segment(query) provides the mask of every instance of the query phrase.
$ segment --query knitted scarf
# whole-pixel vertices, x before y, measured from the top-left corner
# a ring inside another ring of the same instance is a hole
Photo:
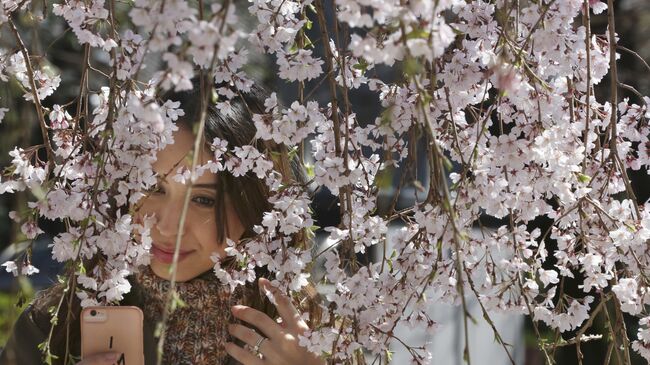
[[[176,290],[180,298],[186,305],[175,309],[168,318],[162,360],[163,365],[182,365],[225,364],[228,357],[224,345],[230,338],[227,329],[228,324],[232,322],[231,306],[237,303],[241,296],[240,291],[230,294],[228,287],[221,284],[217,278],[211,273],[207,273],[189,281],[176,283]],[[137,282],[141,288],[145,319],[155,325],[162,320],[164,306],[171,282],[155,275],[148,265],[141,269],[136,275]]]

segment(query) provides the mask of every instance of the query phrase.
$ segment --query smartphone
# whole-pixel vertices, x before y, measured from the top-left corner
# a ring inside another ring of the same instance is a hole
[[[81,315],[81,358],[98,353],[111,351],[121,353],[116,365],[144,365],[143,332],[143,312],[136,306],[96,306],[83,308]]]

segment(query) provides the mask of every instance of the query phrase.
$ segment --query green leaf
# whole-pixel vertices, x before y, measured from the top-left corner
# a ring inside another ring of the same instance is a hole
[[[391,187],[392,186],[393,176],[393,169],[385,169],[383,170],[382,170],[376,175],[375,180],[375,186],[380,189],[387,189]]]
[[[215,88],[211,88],[211,100],[213,104],[219,101],[219,95]]]
[[[24,276],[20,276],[18,279],[18,282],[21,294],[24,295],[29,301],[34,295],[34,290],[33,286],[31,282],[28,278]]]
[[[386,358],[387,362],[391,362],[393,357],[393,352],[388,349],[385,350],[386,356]]]
[[[298,146],[292,146],[288,151],[288,159],[290,160],[297,156],[299,151],[299,150]]]
[[[590,176],[580,173],[578,173],[578,181],[582,183],[586,183],[590,182],[591,178]]]
[[[306,172],[306,173],[309,179],[313,179],[315,176],[314,165],[312,164],[306,164],[304,165]]]
[[[423,73],[424,69],[422,63],[415,58],[411,57],[409,57],[404,61],[403,66],[404,71],[409,78],[410,76],[419,75]]]
[[[304,38],[305,38],[305,42],[303,48],[314,48],[313,43],[309,37],[305,35]]]
[[[176,310],[178,308],[186,307],[187,305],[180,297],[178,293],[179,292],[174,291],[173,293],[172,291],[172,299],[170,304],[170,308],[172,312]]]
[[[415,29],[409,33],[407,35],[407,39],[411,39],[422,38],[426,39],[429,38],[430,34],[429,32],[424,29],[420,28],[419,29]]]
[[[364,73],[366,72],[369,65],[364,58],[359,58],[357,63],[352,66],[352,68],[360,70]]]
[[[450,27],[454,33],[458,36],[465,35],[465,33],[457,28],[452,26],[450,26]]]

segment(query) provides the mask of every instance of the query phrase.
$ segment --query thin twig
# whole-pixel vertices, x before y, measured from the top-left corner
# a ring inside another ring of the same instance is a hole
[[[33,100],[35,104],[41,132],[44,144],[46,148],[48,159],[48,163],[49,171],[53,171],[55,159],[54,154],[47,130],[43,109],[38,96],[38,89],[37,89],[34,77],[34,72],[28,52],[26,47],[12,19],[9,17],[8,22],[16,40],[24,59],[30,84]]]

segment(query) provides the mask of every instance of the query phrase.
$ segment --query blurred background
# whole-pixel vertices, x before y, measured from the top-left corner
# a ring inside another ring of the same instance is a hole
[[[24,40],[35,54],[48,55],[40,61],[52,71],[61,75],[62,82],[55,94],[45,99],[43,105],[64,104],[77,97],[80,76],[82,50],[60,18],[49,17],[43,20],[26,16],[14,20],[25,30],[22,34]],[[45,232],[32,247],[33,265],[40,269],[39,273],[28,278],[15,278],[9,273],[0,270],[0,348],[4,344],[15,320],[36,291],[49,286],[56,281],[62,267],[51,260],[48,246],[53,236],[65,229],[60,222],[40,220]],[[22,98],[23,92],[14,80],[0,83],[0,107],[10,108],[0,127],[0,169],[8,166],[11,160],[8,154],[15,146],[28,146],[41,143],[33,107]],[[463,365],[462,355],[464,344],[461,309],[437,305],[430,308],[431,317],[441,325],[440,333],[431,337],[417,331],[403,332],[403,336],[412,344],[430,343],[426,346],[433,354],[433,364]],[[650,56],[650,0],[616,0],[616,30],[620,37],[620,45],[635,51],[648,63]],[[511,352],[517,364],[537,365],[545,363],[537,347],[537,339],[528,320],[523,317],[495,315],[494,320],[505,341],[511,345]],[[500,345],[493,340],[492,330],[483,320],[476,302],[471,300],[468,305],[476,323],[470,325],[470,351],[473,364],[509,364],[508,359]],[[11,259],[30,243],[21,241],[20,230],[8,217],[9,211],[21,209],[31,197],[24,193],[0,195],[0,264]],[[382,176],[378,213],[385,212],[395,199],[397,209],[404,209],[414,204],[418,184],[428,189],[426,162],[418,163],[417,183],[409,183],[397,194],[396,187],[402,172],[397,168]],[[650,95],[650,67],[631,53],[620,50],[619,81],[633,87],[643,95]],[[297,87],[276,79],[273,72],[275,60],[253,54],[247,72],[271,88],[285,101],[297,98]],[[340,222],[335,198],[325,189],[316,191],[313,204],[318,227],[336,226]],[[366,88],[351,91],[350,98],[358,118],[363,123],[372,123],[381,111],[375,95]],[[639,203],[644,204],[650,196],[649,181],[646,170],[629,172]],[[596,340],[582,345],[585,364],[603,364],[606,348]],[[574,346],[556,350],[555,357],[558,364],[578,364]],[[16,51],[12,35],[0,32],[0,53]],[[605,34],[607,25],[606,15],[593,16],[592,30],[594,34]],[[312,97],[322,103],[329,99],[327,87],[307,84],[306,90],[316,89]],[[609,98],[609,77],[596,88],[599,99]],[[243,26],[250,26],[246,2],[237,2]],[[406,364],[410,358],[396,346],[393,364]],[[383,80],[390,80],[395,77],[391,70],[379,67],[376,71]],[[91,76],[89,89],[96,92],[102,86],[100,77]],[[618,94],[639,104],[638,97],[634,93],[621,89]],[[550,220],[539,219],[531,224],[530,229],[548,227]],[[494,228],[503,223],[486,216],[483,220],[484,226]],[[317,235],[317,246],[327,245],[327,235],[321,230]],[[108,68],[108,60],[99,58],[93,66],[101,70]],[[362,260],[376,260],[379,256],[378,250],[370,250]],[[634,321],[628,321],[628,333],[632,339],[637,335]],[[154,71],[159,60],[153,59],[147,61],[149,74]],[[36,14],[40,14],[41,1],[35,0],[32,5]],[[568,281],[569,291],[578,292],[577,283]],[[604,325],[597,320],[593,330],[602,330]],[[315,21],[312,40],[319,38]],[[546,329],[543,335],[551,339],[554,332]],[[402,225],[396,221],[391,227],[391,233]],[[126,16],[125,8],[116,10],[120,16]],[[571,338],[575,334],[567,333],[564,338]],[[643,364],[637,356],[635,363]],[[34,22],[41,22],[40,26],[33,26]],[[422,143],[414,141],[423,149]]]

